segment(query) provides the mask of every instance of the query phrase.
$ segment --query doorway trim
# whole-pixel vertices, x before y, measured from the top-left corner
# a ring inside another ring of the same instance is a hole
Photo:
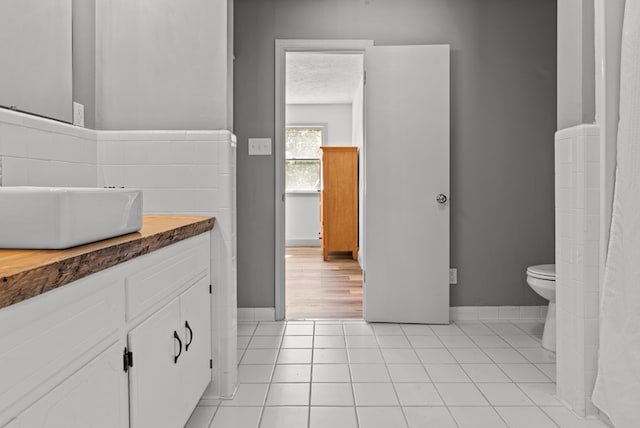
[[[286,277],[285,250],[286,239],[285,234],[285,200],[286,196],[285,187],[285,124],[286,56],[286,52],[320,52],[347,53],[354,52],[364,54],[367,48],[373,46],[373,40],[323,40],[301,39],[275,39],[275,141],[274,145],[275,165],[275,245],[274,253],[275,263],[275,320],[284,320],[286,315],[286,296],[285,281]]]

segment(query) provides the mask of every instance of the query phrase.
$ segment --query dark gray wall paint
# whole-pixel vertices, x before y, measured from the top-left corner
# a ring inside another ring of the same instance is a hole
[[[279,38],[314,39],[372,39],[378,45],[447,43],[451,45],[451,265],[458,268],[458,284],[451,288],[451,305],[527,305],[544,303],[525,283],[525,269],[529,265],[554,261],[554,184],[553,144],[556,125],[556,0],[235,0],[234,121],[238,144],[238,306],[243,307],[274,307],[274,157],[247,156],[247,137],[274,137],[274,40]]]
[[[85,127],[95,129],[95,50],[96,46],[95,39],[95,0],[73,0],[73,76],[73,100],[84,105],[84,113]]]
[[[595,123],[595,63],[594,40],[594,0],[558,0],[558,22],[563,24],[558,26],[558,62],[557,129],[563,129],[585,123]]]

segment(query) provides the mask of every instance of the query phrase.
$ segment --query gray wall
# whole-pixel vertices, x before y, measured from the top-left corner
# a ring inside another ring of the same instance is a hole
[[[227,130],[233,130],[234,126],[233,111],[233,100],[234,96],[233,91],[234,82],[233,77],[234,51],[234,0],[226,0],[227,14],[226,27],[226,42],[227,46],[226,59],[227,74],[226,89],[226,104],[227,108],[226,127]]]
[[[558,0],[558,46],[557,50],[558,60],[557,128],[562,129],[585,123],[595,123],[595,65],[594,42],[594,0]]]
[[[112,0],[96,4],[96,0],[72,0],[73,73],[73,100],[85,106],[85,128],[101,129],[233,129],[233,37],[233,0],[191,0],[173,1],[141,0],[134,2],[123,0]]]
[[[0,106],[67,122],[71,121],[72,109],[72,0],[22,0],[20,1],[0,1]]]
[[[95,0],[73,0],[73,100],[84,105],[84,113],[85,127],[95,129],[95,75],[96,71],[95,54],[95,43],[96,39],[95,28]]]
[[[160,2],[153,0],[133,2],[113,0],[96,4],[96,0],[73,0],[73,99],[85,105],[85,127],[96,129],[232,129],[233,46],[232,33],[232,0],[191,0],[179,2]]]
[[[247,156],[247,137],[274,137],[274,38],[372,39],[379,45],[449,43],[451,47],[451,263],[458,268],[458,284],[451,289],[451,305],[526,305],[544,303],[525,283],[525,270],[528,265],[552,262],[554,258],[554,187],[553,140],[556,127],[556,0],[235,0],[235,15],[234,130],[238,138],[238,306],[243,307],[274,307],[274,156]]]
[[[23,26],[16,34],[20,37],[19,42],[13,45],[20,56],[12,59],[19,64],[23,62],[31,69],[36,69],[40,73],[47,73],[54,79],[49,81],[47,86],[19,83],[23,80],[28,81],[24,72],[19,79],[7,78],[15,88],[19,88],[29,102],[25,109],[29,113],[37,114],[72,122],[72,111],[71,100],[81,103],[85,106],[85,127],[94,128],[95,104],[95,0],[74,0],[62,3],[71,6],[70,16],[63,15],[63,27],[70,32],[59,49],[71,53],[71,65],[69,69],[67,62],[68,57],[62,57],[48,45],[38,44],[42,48],[55,55],[51,59],[55,69],[44,65],[48,55],[39,53],[28,46],[27,38],[19,32],[26,31]],[[44,9],[40,13],[44,13],[43,19],[56,23],[60,17]],[[58,14],[67,11],[59,4],[49,2]],[[70,83],[68,87],[56,79],[61,76]],[[68,34],[59,31],[53,27],[57,37]],[[20,4],[5,2],[4,8]],[[20,22],[16,16],[8,16],[16,22]],[[35,74],[36,80],[43,83],[38,74]],[[33,8],[33,4],[26,3],[27,7]],[[44,33],[35,31],[41,38]],[[31,55],[24,54],[31,49]],[[17,9],[13,15],[19,15]],[[0,70],[0,79],[4,77]],[[44,4],[46,0],[38,2]],[[56,37],[50,40],[57,41]],[[51,113],[57,111],[56,115]]]
[[[201,130],[230,128],[232,124],[230,95],[231,79],[228,75],[231,68],[229,61],[232,43],[229,39],[228,0],[136,0],[111,0],[96,3],[96,128],[122,130],[152,129],[159,130],[184,129]]]

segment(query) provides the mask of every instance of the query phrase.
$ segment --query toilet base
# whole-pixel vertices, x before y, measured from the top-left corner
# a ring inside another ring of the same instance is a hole
[[[548,306],[547,314],[545,322],[544,327],[542,338],[542,347],[550,351],[555,352],[556,350],[556,302],[550,302]]]

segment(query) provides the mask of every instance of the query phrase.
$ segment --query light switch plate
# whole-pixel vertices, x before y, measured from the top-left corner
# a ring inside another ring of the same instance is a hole
[[[73,124],[77,126],[84,127],[84,105],[76,102],[73,102]]]
[[[450,268],[449,271],[449,284],[457,284],[457,268]]]
[[[248,138],[248,155],[272,155],[272,142],[271,138]]]

